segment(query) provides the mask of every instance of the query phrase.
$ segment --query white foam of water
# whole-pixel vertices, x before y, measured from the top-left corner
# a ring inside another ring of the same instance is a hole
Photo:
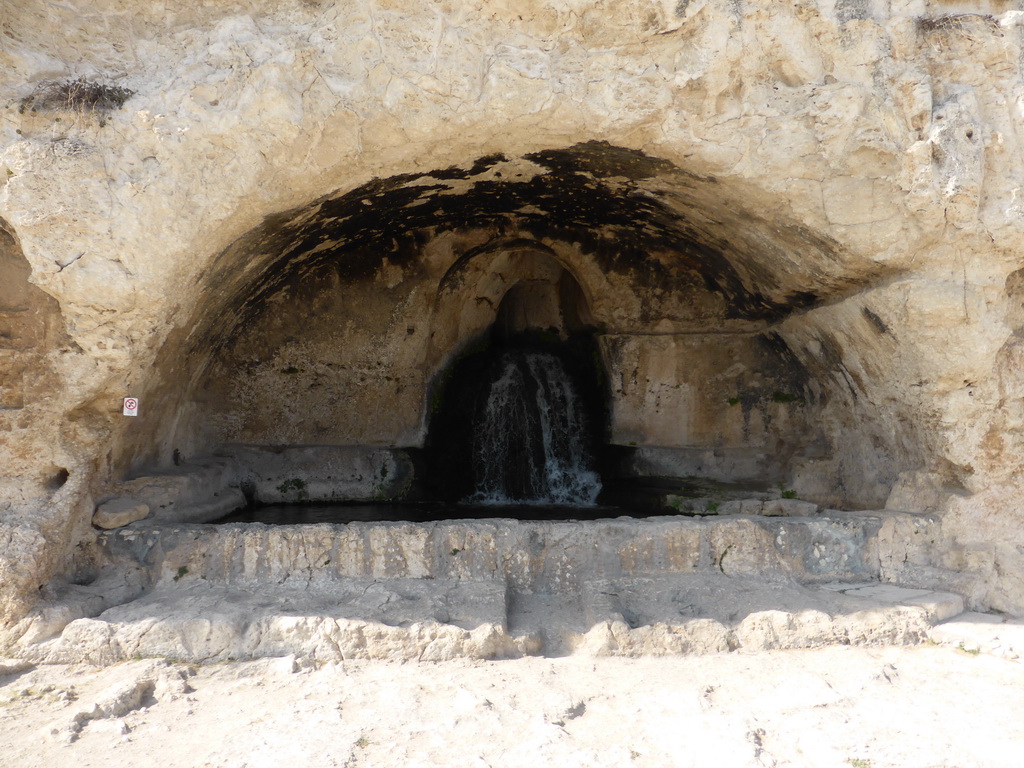
[[[558,358],[548,353],[508,351],[501,358],[503,367],[499,378],[492,384],[474,434],[474,461],[478,490],[466,501],[494,505],[539,504],[593,506],[601,487],[599,477],[587,464],[587,452],[584,445],[585,416],[573,383]]]

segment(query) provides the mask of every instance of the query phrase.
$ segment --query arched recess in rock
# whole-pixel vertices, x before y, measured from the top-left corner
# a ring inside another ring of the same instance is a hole
[[[1005,281],[1006,323],[1011,333],[997,353],[995,371],[998,398],[992,422],[982,440],[977,453],[982,466],[977,467],[987,476],[1001,482],[1019,482],[1023,469],[1016,461],[1006,461],[1008,457],[1020,455],[1024,447],[1024,382],[1020,374],[1024,360],[1024,268],[1011,273]]]
[[[580,278],[578,271],[580,265],[543,241],[530,237],[497,237],[479,246],[468,250],[451,265],[438,282],[429,322],[430,336],[427,354],[428,367],[435,368],[496,324],[503,327],[500,332],[507,335],[530,328],[551,330],[563,336],[607,323],[595,317],[591,306],[596,289],[606,289],[606,285],[592,286]]]
[[[85,550],[71,546],[89,536],[92,503],[81,501],[96,466],[94,459],[95,444],[83,439],[74,411],[66,415],[65,381],[59,367],[59,355],[68,349],[69,342],[57,300],[30,282],[31,268],[22,251],[15,229],[0,217],[0,441],[3,445],[3,461],[0,467],[0,535],[6,548],[0,555],[0,628],[21,618],[34,605],[53,576],[61,573],[71,579],[90,578],[92,564]]]
[[[44,499],[63,486],[70,476],[61,449],[52,443],[59,413],[54,413],[52,403],[60,397],[61,383],[48,357],[65,336],[59,307],[55,299],[30,282],[31,268],[22,252],[13,228],[0,218],[0,432],[7,447],[11,448],[6,464],[0,472],[0,487],[18,488],[18,492],[0,493],[0,499],[31,501],[33,494]],[[47,433],[44,427],[48,423],[55,429]]]
[[[479,473],[472,469],[483,435],[478,421],[486,410],[492,381],[508,376],[510,368],[520,371],[528,357],[549,372],[559,370],[554,379],[544,379],[549,388],[535,380],[544,398],[564,396],[564,426],[571,424],[576,449],[571,456],[582,466],[592,467],[601,450],[606,422],[607,391],[606,376],[595,340],[600,324],[589,307],[593,291],[581,284],[571,260],[562,260],[553,248],[532,237],[498,237],[461,255],[439,280],[430,320],[431,331],[427,354],[428,368],[436,372],[427,383],[427,402],[424,411],[424,449],[420,458],[422,494],[454,502],[473,496]],[[519,481],[532,477],[520,490],[532,489],[539,476],[510,473]],[[521,457],[530,453],[524,444],[501,455]],[[505,445],[504,436],[494,435],[493,446]],[[544,439],[532,446],[539,451],[541,443],[553,444]],[[517,410],[516,425],[522,424]]]
[[[122,472],[207,452],[224,443],[422,446],[431,381],[487,319],[498,294],[500,270],[481,270],[477,284],[464,279],[483,264],[525,262],[538,253],[567,270],[584,293],[609,380],[612,443],[636,448],[635,471],[803,484],[825,503],[880,505],[899,471],[920,466],[915,415],[878,410],[862,377],[883,389],[890,341],[872,346],[865,357],[855,347],[861,335],[878,332],[857,298],[887,274],[884,267],[843,250],[839,244],[794,222],[758,217],[745,196],[753,193],[714,178],[696,176],[663,160],[598,141],[514,157],[490,156],[429,173],[396,174],[270,217],[221,253],[198,287],[203,297],[191,322],[167,339],[145,394],[149,417],[126,426],[115,458]],[[865,327],[851,334],[838,307],[854,312]]]

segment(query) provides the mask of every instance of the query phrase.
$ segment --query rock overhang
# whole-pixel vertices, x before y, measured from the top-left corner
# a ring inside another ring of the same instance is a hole
[[[415,290],[438,292],[434,305],[404,310],[410,336],[415,326],[430,325],[430,351],[412,360],[431,378],[472,338],[474,333],[438,331],[439,318],[460,313],[460,302],[499,303],[508,285],[487,291],[480,285],[465,287],[466,270],[500,253],[544,253],[569,273],[586,298],[590,323],[618,350],[624,334],[752,334],[754,347],[779,360],[785,382],[759,387],[799,402],[821,397],[828,384],[812,393],[807,388],[807,361],[789,349],[784,319],[799,320],[816,307],[840,301],[893,273],[893,269],[852,255],[827,235],[746,209],[736,184],[686,172],[668,161],[600,140],[513,157],[495,154],[428,173],[404,173],[375,180],[347,192],[332,193],[302,207],[270,216],[214,259],[199,287],[204,296],[183,332],[164,348],[162,370],[177,369],[194,388],[210,382],[212,366],[263,318],[304,311],[315,314],[335,300],[321,297],[340,286],[368,286],[379,293],[384,282],[392,303],[403,304]],[[763,394],[737,393],[744,411]],[[302,320],[291,323],[291,337],[306,335]],[[834,350],[838,343],[824,333],[820,348]],[[411,426],[390,443],[408,444]],[[296,364],[284,363],[279,370],[297,372]],[[486,326],[478,321],[470,330],[478,334]]]
[[[797,462],[831,458],[830,479],[812,483],[821,502],[880,506],[899,473],[916,462],[912,436],[881,437],[884,427],[857,439],[880,450],[879,458],[838,459],[845,437],[880,415],[863,411],[872,382],[842,363],[847,339],[815,313],[893,279],[898,269],[858,256],[830,237],[746,203],[744,185],[691,173],[664,159],[601,140],[511,157],[497,153],[431,172],[401,173],[324,196],[304,206],[270,216],[214,258],[197,286],[202,296],[189,322],[165,344],[154,370],[154,393],[164,409],[146,426],[133,424],[116,464],[139,471],[146,463],[211,451],[219,443],[422,445],[445,368],[495,322],[497,307],[518,281],[536,282],[544,268],[565,273],[585,308],[586,326],[597,335],[611,401],[610,441],[623,445],[675,446],[707,453],[688,472],[728,479],[730,473],[793,485]],[[822,485],[865,469],[871,478],[825,496]],[[883,319],[865,306],[860,322],[877,333]],[[751,454],[741,461],[721,460],[721,450]],[[197,424],[212,407],[213,429]],[[667,432],[666,413],[683,425]],[[831,407],[840,417],[817,418]],[[266,409],[258,400],[283,403]]]
[[[796,222],[789,224],[747,211],[734,191],[713,177],[695,175],[642,152],[594,140],[564,148],[533,152],[511,160],[501,154],[480,158],[462,167],[376,179],[348,192],[331,194],[299,209],[271,216],[223,252],[204,279],[228,311],[243,321],[292,279],[330,265],[344,281],[368,280],[380,269],[382,260],[399,267],[415,267],[424,243],[445,233],[478,230],[571,244],[587,255],[605,273],[624,273],[640,285],[655,286],[673,272],[694,272],[707,290],[723,297],[723,319],[770,322],[830,300],[891,274],[894,270],[856,258],[833,239]]]

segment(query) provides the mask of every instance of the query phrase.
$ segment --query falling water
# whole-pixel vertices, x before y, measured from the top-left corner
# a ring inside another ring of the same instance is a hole
[[[552,504],[586,506],[593,505],[601,488],[599,477],[591,468],[585,438],[587,426],[576,388],[560,360],[550,353],[509,350],[503,353],[492,370],[497,373],[475,415],[473,438],[473,458],[477,490],[467,501],[485,504]]]

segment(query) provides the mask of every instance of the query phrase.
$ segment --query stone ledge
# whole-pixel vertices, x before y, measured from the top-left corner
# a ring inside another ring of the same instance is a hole
[[[155,523],[203,523],[222,517],[251,503],[335,502],[359,500],[370,501],[398,497],[408,489],[413,479],[413,464],[405,450],[367,446],[231,446],[219,451],[216,456],[199,458],[174,469],[136,477],[119,483],[100,502],[93,523],[102,529],[113,529],[146,518]],[[148,508],[148,514],[140,516],[143,507]]]
[[[967,612],[933,627],[928,634],[929,640],[943,646],[957,648],[969,654],[983,653],[1013,660],[1020,660],[1024,653],[1024,620],[1014,619],[1003,615],[972,612]]]
[[[107,556],[127,567],[144,566],[151,584],[174,577],[181,569],[217,583],[248,588],[258,584],[279,584],[292,579],[308,582],[345,578],[492,578],[500,572],[517,591],[571,591],[593,578],[700,572],[757,578],[776,582],[825,583],[879,578],[877,535],[880,529],[878,512],[856,517],[769,518],[750,516],[699,518],[680,517],[622,518],[584,522],[495,520],[452,520],[423,523],[394,522],[271,526],[255,524],[148,526],[141,522],[98,538]]]
[[[503,581],[338,579],[329,589],[285,587],[255,591],[226,587],[187,577],[181,583],[165,582],[142,598],[108,610],[96,618],[72,621],[58,638],[21,647],[19,656],[41,663],[113,663],[137,657],[163,657],[200,663],[291,655],[323,662],[354,658],[435,661],[457,658],[507,658],[528,655],[682,655],[849,645],[908,645],[925,641],[933,618],[928,608],[895,597],[908,596],[881,585],[834,585],[829,589],[773,584],[722,576],[687,574],[655,579],[599,580],[587,585],[578,595],[507,592]]]

